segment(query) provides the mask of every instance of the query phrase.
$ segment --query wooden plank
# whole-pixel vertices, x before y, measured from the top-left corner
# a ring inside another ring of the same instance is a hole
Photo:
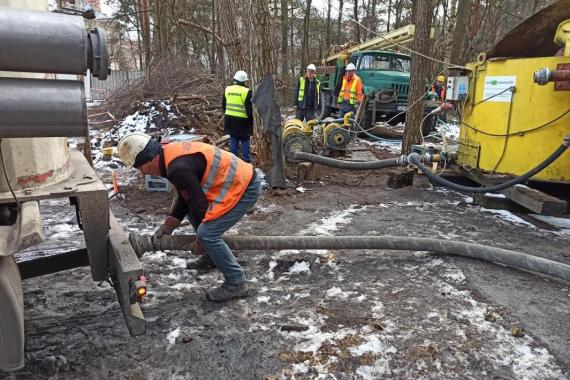
[[[414,170],[402,169],[398,170],[387,171],[388,176],[387,187],[394,189],[398,189],[404,187],[413,186]]]
[[[473,204],[489,209],[505,210],[513,212],[522,213],[527,213],[528,209],[514,202],[505,196],[499,197],[495,194],[483,193],[474,193],[473,196]]]
[[[545,215],[561,215],[565,213],[567,208],[567,202],[524,185],[517,185],[504,190],[501,193],[505,194],[511,200],[533,211],[538,214]]]
[[[457,168],[457,172],[467,177],[473,181],[480,184],[487,186],[491,186],[503,183],[513,178],[512,176],[496,174],[491,175],[483,173],[481,170],[473,168],[468,168],[455,165],[454,167]]]

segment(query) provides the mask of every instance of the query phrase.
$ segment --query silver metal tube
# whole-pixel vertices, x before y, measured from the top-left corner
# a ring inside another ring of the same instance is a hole
[[[87,124],[86,115],[86,103],[83,82],[79,81],[8,78],[0,78],[0,138],[31,137],[72,137],[85,135],[85,129]]]
[[[87,33],[82,17],[48,12],[29,11],[0,6],[0,70],[26,72],[81,74],[85,74],[88,68],[92,69],[93,75],[106,80],[108,63],[108,55],[105,35],[103,31],[96,29]]]

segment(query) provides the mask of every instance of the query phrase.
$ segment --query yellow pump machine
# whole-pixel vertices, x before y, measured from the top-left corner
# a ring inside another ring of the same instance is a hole
[[[285,157],[288,161],[295,161],[294,156],[295,152],[315,153],[322,155],[327,155],[334,151],[343,151],[351,140],[350,131],[351,124],[349,119],[353,116],[352,112],[346,114],[342,120],[342,124],[339,124],[340,120],[328,121],[310,120],[305,124],[303,121],[296,119],[287,120],[282,127],[282,133],[283,149]]]
[[[458,163],[463,166],[477,169],[482,172],[519,176],[540,163],[556,149],[570,132],[570,20],[560,21],[561,13],[568,13],[569,1],[559,1],[532,17],[516,28],[488,56],[482,53],[474,63],[468,64],[468,88],[464,88],[466,98],[458,101],[461,119],[460,142]],[[566,153],[532,178],[537,180],[570,183],[570,154]],[[545,42],[528,31],[539,31],[549,34],[549,41]],[[555,33],[544,27],[546,20],[555,21],[551,29],[556,28]],[[447,88],[456,92],[452,77]],[[536,48],[531,52],[533,44]]]

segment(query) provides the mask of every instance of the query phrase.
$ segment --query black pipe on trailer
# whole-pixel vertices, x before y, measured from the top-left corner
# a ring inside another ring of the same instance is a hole
[[[17,263],[20,273],[21,279],[23,280],[50,274],[80,267],[85,267],[90,265],[88,254],[86,248],[79,249],[36,258],[31,260],[21,261]]]

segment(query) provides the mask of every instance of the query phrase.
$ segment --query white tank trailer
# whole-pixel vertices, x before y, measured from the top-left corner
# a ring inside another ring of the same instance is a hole
[[[93,281],[109,281],[113,284],[129,330],[132,336],[145,334],[146,325],[139,304],[145,289],[142,267],[123,230],[108,208],[108,192],[82,153],[68,148],[67,137],[88,136],[84,83],[79,80],[57,80],[55,74],[85,75],[88,70],[101,80],[106,79],[108,72],[108,53],[104,31],[100,29],[86,30],[83,17],[47,12],[47,0],[14,1],[0,0],[0,166],[0,372],[16,371],[24,366],[24,318],[22,280],[82,266],[90,266]],[[14,254],[21,250],[43,242],[43,230],[38,201],[53,198],[68,198],[77,211],[77,221],[84,234],[86,248],[44,257],[30,261],[15,263]]]

